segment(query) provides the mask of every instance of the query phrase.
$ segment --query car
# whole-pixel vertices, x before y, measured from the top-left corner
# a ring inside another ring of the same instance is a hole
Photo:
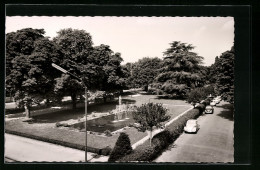
[[[213,102],[217,104],[221,103],[220,102],[220,100],[218,99],[213,99],[212,103]]]
[[[216,106],[216,102],[213,101],[211,102],[210,103],[211,106]]]
[[[200,127],[197,121],[198,120],[193,119],[189,119],[191,120],[188,120],[185,127],[184,128],[184,132],[187,133],[197,133],[197,131],[198,131]]]
[[[207,107],[206,105],[205,112],[206,113],[208,113],[213,114],[214,110],[213,106],[209,105]]]

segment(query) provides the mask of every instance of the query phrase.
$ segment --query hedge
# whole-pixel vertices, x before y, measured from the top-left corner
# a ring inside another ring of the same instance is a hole
[[[146,142],[139,146],[129,154],[124,157],[119,159],[118,162],[133,162],[137,161],[146,162],[150,162],[154,160],[155,159],[176,140],[183,131],[183,129],[188,119],[195,119],[201,115],[205,109],[207,101],[205,103],[201,104],[200,104],[195,108],[189,111],[178,119],[179,120],[175,121],[168,126],[167,126],[165,130],[155,135],[152,140],[152,146],[149,145],[149,142]]]

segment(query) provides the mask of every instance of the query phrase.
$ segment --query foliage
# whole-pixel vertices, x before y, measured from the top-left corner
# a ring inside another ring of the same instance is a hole
[[[110,130],[106,130],[105,129],[104,134],[109,137],[113,135],[112,134]]]
[[[113,150],[112,151],[108,160],[110,162],[114,162],[120,158],[130,153],[131,153],[132,149],[129,137],[128,136],[126,133],[120,133],[120,135],[117,141]]]
[[[60,53],[58,48],[53,42],[48,39],[43,37],[44,31],[35,29],[27,28],[29,29],[23,29],[16,32],[11,33],[7,34],[7,41],[6,48],[8,68],[7,69],[6,83],[8,88],[12,88],[13,91],[15,91],[15,100],[21,108],[24,106],[28,117],[30,117],[30,108],[33,103],[39,104],[44,98],[48,100],[55,97],[53,94],[53,89],[54,79],[57,74],[57,71],[51,67],[51,63],[59,61]]]
[[[91,35],[83,30],[64,29],[58,32],[58,36],[53,39],[61,47],[64,58],[60,65],[71,73],[80,77],[81,77],[81,81],[74,79],[73,81],[66,76],[62,75],[57,81],[55,90],[57,94],[59,94],[63,96],[67,94],[71,95],[74,109],[76,106],[76,100],[77,96],[83,94],[83,86],[87,86],[89,90],[99,90],[108,92],[122,89],[125,85],[124,86],[125,81],[122,69],[120,63],[123,61],[119,53],[115,53],[111,50],[109,46],[102,44],[99,46],[92,47]],[[104,95],[104,100],[106,100],[106,95]]]
[[[235,54],[234,47],[232,47],[231,50],[225,52],[221,54],[221,56],[215,58],[215,63],[211,66],[210,70],[211,72],[210,74],[212,78],[211,79],[212,82],[215,83],[215,89],[220,96],[221,94],[223,98],[231,103],[235,102],[234,101],[234,60]]]
[[[188,92],[189,92],[191,88],[203,86],[204,82],[204,74],[206,73],[200,71],[200,64],[202,63],[203,57],[199,56],[195,53],[190,51],[195,48],[190,44],[182,43],[178,41],[175,41],[169,44],[172,46],[163,53],[165,57],[163,61],[161,72],[156,78],[156,83],[160,84],[158,88],[164,91],[167,95],[171,97],[176,96],[185,97]]]
[[[127,68],[129,73],[130,73],[129,77],[127,81],[129,89],[130,88],[138,88],[143,87],[147,92],[148,88],[148,85],[152,83],[157,75],[158,75],[162,60],[156,57],[154,58],[145,57],[143,58],[138,60],[138,62],[132,63],[128,63],[126,64],[126,68]]]
[[[162,122],[164,122],[170,118],[167,114],[166,116],[167,111],[168,110],[161,105],[163,104],[153,103],[146,103],[148,104],[144,104],[141,106],[136,108],[136,110],[133,110],[133,118],[136,122],[140,124],[140,126],[138,129],[138,130],[143,131],[147,130],[150,131],[150,140],[151,142],[153,127],[161,128],[160,127],[162,126]]]
[[[170,145],[176,140],[183,131],[183,129],[188,119],[194,119],[201,115],[204,110],[206,105],[202,104],[202,108],[204,108],[203,110],[197,109],[193,109],[189,111],[184,115],[179,118],[178,117],[178,121],[175,121],[168,126],[167,126],[165,130],[155,135],[152,140],[152,145],[150,145],[146,142],[141,145],[137,146],[131,153],[119,159],[118,162],[129,162],[138,161],[147,162],[151,162],[155,159]]]
[[[200,102],[202,100],[206,99],[210,94],[213,95],[214,95],[214,87],[210,85],[206,85],[206,86],[198,88],[196,88],[192,90],[188,93],[187,101],[193,105],[195,106],[195,104]]]

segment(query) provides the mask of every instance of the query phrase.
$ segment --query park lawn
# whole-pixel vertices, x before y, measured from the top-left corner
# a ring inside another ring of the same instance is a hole
[[[65,121],[72,119],[76,120],[80,117],[84,117],[84,107],[80,107],[75,110],[61,110],[51,114],[36,116],[34,123],[22,122],[23,118],[12,119],[6,120],[5,124],[5,128],[6,132],[48,142],[66,146],[83,150],[85,145],[85,132],[81,132],[76,130],[69,130],[69,128],[58,128],[55,126],[56,122]],[[188,104],[184,101],[180,100],[158,99],[156,95],[138,95],[136,96],[126,96],[122,97],[124,103],[129,102],[138,106],[145,103],[151,102],[162,103],[168,109],[168,113],[171,117],[172,120],[174,118],[191,107],[192,106]],[[88,134],[87,142],[89,148],[94,148],[101,149],[107,147],[113,148],[118,137],[120,133],[117,133],[110,137],[102,136],[100,135]],[[118,103],[116,102],[112,102],[88,107],[88,114],[91,114],[93,112],[97,112],[94,114],[104,113],[114,109]],[[129,128],[125,128],[123,131],[128,134],[132,145],[147,135],[147,133],[139,132],[133,127]]]
[[[85,132],[76,131],[60,128],[56,128],[54,123],[36,123],[30,124],[26,122],[22,122],[22,119],[17,119],[15,120],[7,121],[5,124],[5,129],[7,133],[9,133],[27,137],[36,139],[52,143],[56,143],[65,146],[72,147],[79,144],[78,150],[80,147],[84,148],[85,144]],[[103,136],[99,135],[88,134],[87,139],[87,143],[88,147],[93,148],[101,149],[107,147],[113,148],[118,137],[120,133],[117,133],[110,137]],[[127,133],[131,139],[131,143],[133,144],[141,139],[148,134],[142,132],[138,132],[135,128],[131,127],[132,128],[126,128],[123,132]]]
[[[192,107],[192,106],[189,105],[185,106],[169,106],[171,105],[167,106],[168,112],[168,113],[171,117],[170,120],[174,119],[176,117],[185,111]]]

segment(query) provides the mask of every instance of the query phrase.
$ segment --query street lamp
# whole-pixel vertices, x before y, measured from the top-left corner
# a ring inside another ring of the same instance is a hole
[[[83,86],[84,86],[85,94],[85,120],[86,118],[85,123],[85,162],[87,162],[87,104],[88,100],[87,91],[87,87],[82,79],[81,79],[75,75],[66,70],[59,66],[53,63],[52,62],[52,67],[53,67],[66,74],[69,74],[70,75],[81,82],[82,82]]]

